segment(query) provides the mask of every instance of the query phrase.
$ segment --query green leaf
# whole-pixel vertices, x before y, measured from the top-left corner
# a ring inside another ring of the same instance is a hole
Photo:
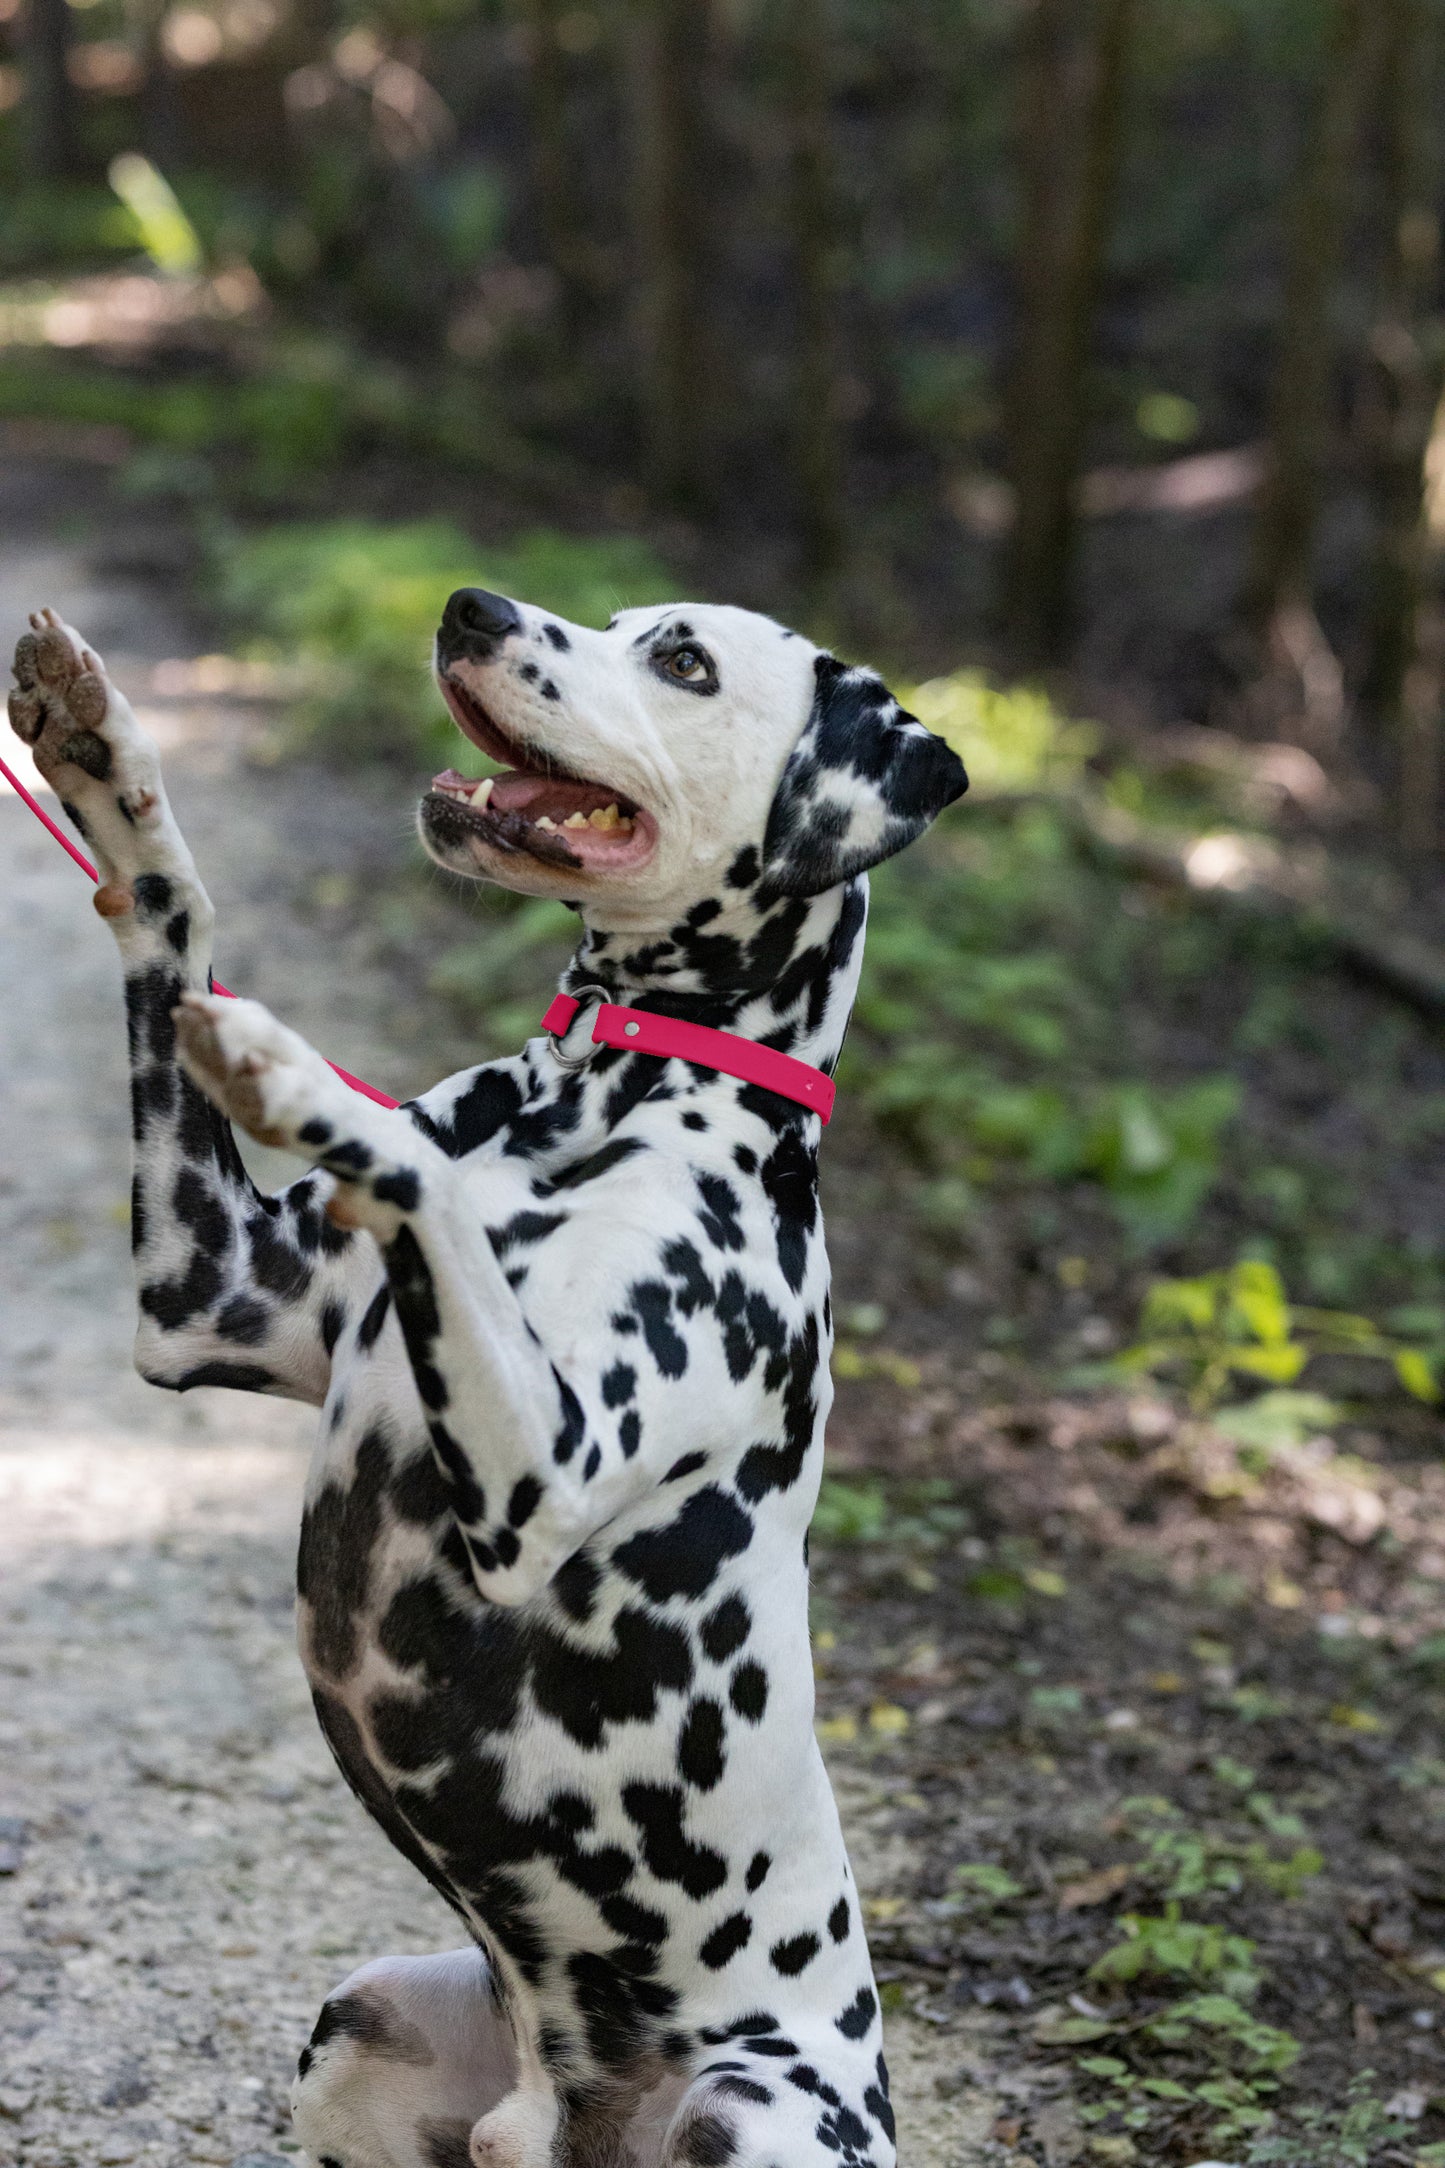
[[[1406,1391],[1419,1400],[1432,1404],[1440,1400],[1441,1393],[1432,1362],[1422,1351],[1412,1348],[1401,1348],[1395,1353],[1394,1362],[1397,1378]]]

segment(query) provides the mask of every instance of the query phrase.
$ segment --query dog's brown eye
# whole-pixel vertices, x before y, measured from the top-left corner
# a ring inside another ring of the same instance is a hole
[[[673,652],[666,660],[665,667],[670,675],[687,682],[695,682],[707,676],[709,667],[706,659],[697,648],[685,646]]]

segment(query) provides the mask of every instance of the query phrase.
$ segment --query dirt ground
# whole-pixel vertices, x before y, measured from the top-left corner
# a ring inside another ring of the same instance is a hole
[[[7,788],[0,795],[0,1790],[0,2162],[47,2168],[130,2162],[246,2164],[293,2151],[285,2098],[296,2055],[327,1989],[366,1956],[453,1945],[451,1916],[369,1823],[340,1781],[317,1733],[292,1639],[292,1562],[312,1411],[230,1392],[165,1396],[132,1374],[124,1037],[116,962],[81,876]],[[129,533],[123,563],[95,517],[100,476],[0,462],[0,619],[7,641],[36,602],[51,601],[98,643],[163,746],[173,798],[219,909],[218,968],[229,984],[268,1000],[334,1058],[401,1095],[468,1058],[428,1009],[426,1061],[418,1065],[418,1000],[365,924],[353,930],[343,900],[406,864],[409,806],[381,785],[274,770],[254,761],[259,720],[242,705],[185,691],[194,636],[166,598],[174,536]],[[911,2159],[956,2168],[979,2157],[931,2081],[946,2064],[933,2028],[899,2019],[891,2043]],[[862,1886],[884,1854],[867,1835],[877,1791],[864,1774],[848,1789]],[[262,1177],[293,1178],[290,1162],[255,1153]],[[7,734],[6,759],[22,773],[23,752]]]

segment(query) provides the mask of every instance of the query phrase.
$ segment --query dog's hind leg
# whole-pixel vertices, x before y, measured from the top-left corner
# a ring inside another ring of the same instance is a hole
[[[230,1127],[177,1066],[172,1011],[184,991],[208,989],[214,912],[165,793],[158,753],[98,655],[52,611],[37,612],[15,650],[10,721],[99,863],[96,906],[117,939],[125,975],[135,1147],[132,1230],[141,1312],[135,1359],[140,1373],[158,1385],[226,1384],[319,1402],[327,1393],[331,1349],[350,1309],[362,1310],[379,1276],[374,1252],[324,1217],[325,1186],[309,1178],[278,1199],[260,1195],[239,1158]]]
[[[309,2043],[301,2054],[291,2096],[294,2127],[316,2168],[472,2168],[472,2128],[513,2089],[518,2059],[505,2012],[493,1992],[493,1978],[483,1953],[472,1947],[436,1956],[383,1958],[359,1968],[326,1999]]]

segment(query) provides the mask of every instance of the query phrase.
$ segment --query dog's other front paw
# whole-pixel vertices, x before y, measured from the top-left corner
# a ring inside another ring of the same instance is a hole
[[[304,1152],[324,1135],[329,1138],[338,1104],[348,1095],[319,1054],[258,1002],[190,991],[183,994],[175,1013],[179,1060],[193,1082],[229,1116],[261,1144]]]

